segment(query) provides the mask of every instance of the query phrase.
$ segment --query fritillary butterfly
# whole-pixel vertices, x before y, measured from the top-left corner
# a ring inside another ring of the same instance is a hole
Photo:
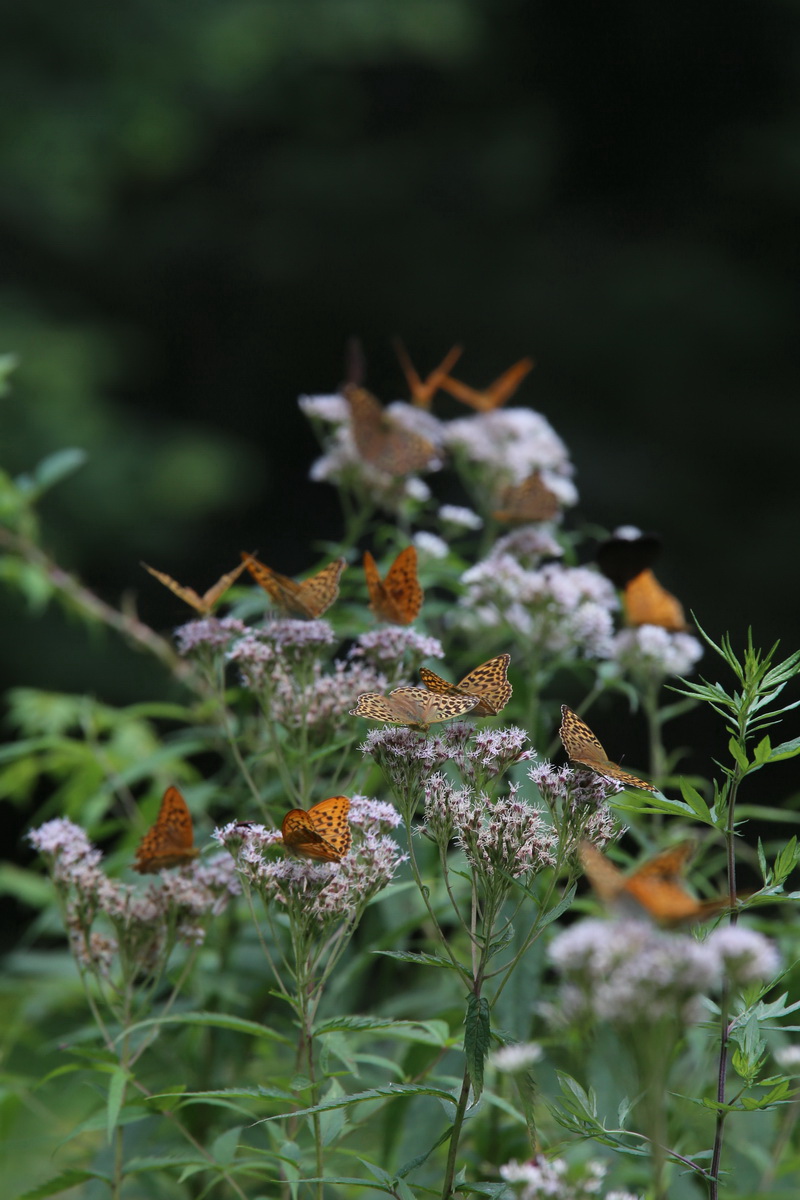
[[[205,592],[202,596],[191,587],[181,585],[167,574],[155,569],[143,562],[141,565],[153,576],[182,600],[203,616],[208,615],[214,608],[225,592],[229,589],[245,568],[244,562],[233,570],[221,576],[219,580]]]
[[[659,626],[670,632],[685,632],[689,627],[686,622],[683,607],[678,599],[660,584],[651,570],[646,569],[626,583],[623,593],[623,599],[626,621],[630,626],[638,626],[647,624]]]
[[[370,608],[379,619],[398,625],[407,625],[414,621],[420,611],[424,594],[417,577],[417,549],[411,544],[398,554],[382,581],[374,557],[366,550],[364,554],[363,563],[370,600]]]
[[[271,569],[247,552],[242,552],[243,563],[256,581],[270,596],[278,608],[287,614],[311,619],[320,617],[335,601],[339,593],[339,581],[346,564],[345,558],[339,558],[328,564],[318,573],[299,583]]]
[[[349,405],[353,438],[360,458],[369,465],[390,475],[401,476],[425,469],[437,455],[436,447],[427,439],[414,431],[404,428],[385,413],[377,399],[366,389],[347,384],[343,387],[343,393]]]
[[[454,345],[438,366],[423,381],[417,372],[402,342],[397,337],[393,343],[399,361],[407,382],[413,404],[426,409],[430,408],[432,399],[441,384],[444,377],[455,364],[463,351],[461,346]]]
[[[483,391],[475,389],[447,375],[443,377],[440,383],[441,388],[460,401],[481,412],[491,411],[503,405],[516,391],[527,374],[533,369],[534,361],[527,357],[520,360],[507,370]]]
[[[369,719],[407,727],[425,732],[430,725],[459,717],[476,708],[480,701],[476,695],[439,695],[424,688],[405,686],[393,690],[388,696],[370,692],[361,694],[358,698],[356,708],[350,711],[351,715],[363,716]]]
[[[512,694],[512,688],[507,678],[507,671],[510,661],[510,654],[504,653],[489,660],[472,670],[456,685],[448,682],[426,667],[420,667],[420,676],[426,688],[440,695],[471,695],[479,697],[479,703],[471,711],[474,716],[496,715],[506,706]]]
[[[667,925],[676,924],[685,921],[705,919],[729,907],[729,897],[723,896],[708,900],[698,900],[686,888],[681,877],[686,863],[695,851],[695,843],[688,839],[673,846],[649,859],[628,875],[623,874],[609,858],[590,843],[585,841],[581,843],[579,851],[581,862],[594,890],[604,903],[616,906],[634,915],[640,915],[642,908],[658,922]]]
[[[351,844],[351,830],[348,817],[351,801],[345,796],[334,796],[317,803],[308,810],[293,808],[283,818],[281,831],[283,843],[294,852],[313,858],[329,862],[339,862],[349,851]]]
[[[570,760],[588,768],[601,776],[621,782],[624,786],[644,789],[651,792],[657,792],[655,786],[625,771],[617,764],[609,760],[601,743],[585,722],[572,710],[567,705],[561,705],[562,722],[559,732],[563,746]]]
[[[558,514],[560,507],[558,497],[546,486],[539,473],[535,472],[518,484],[505,488],[500,497],[501,509],[493,513],[494,520],[504,522],[528,522],[550,520]]]
[[[191,815],[182,794],[176,787],[172,786],[165,791],[156,821],[141,840],[137,848],[133,869],[142,874],[159,872],[160,870],[184,864],[197,857],[200,851],[193,845],[193,831]]]

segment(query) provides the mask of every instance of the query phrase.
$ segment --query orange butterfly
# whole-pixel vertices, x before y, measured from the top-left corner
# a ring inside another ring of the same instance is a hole
[[[659,626],[671,632],[685,632],[689,627],[686,622],[683,607],[678,599],[662,587],[651,570],[647,568],[626,583],[623,593],[623,600],[627,624],[637,626],[648,624]]]
[[[356,708],[350,714],[426,732],[431,724],[446,721],[462,715],[476,708],[480,701],[477,695],[440,695],[422,688],[406,686],[394,689],[388,696],[370,692],[361,694],[358,698]]]
[[[519,484],[506,487],[501,494],[500,501],[502,508],[492,514],[495,520],[503,522],[526,522],[550,520],[558,514],[560,507],[558,498],[544,483],[539,472],[534,472]]]
[[[609,858],[589,842],[582,841],[579,848],[581,862],[594,890],[604,903],[617,906],[629,915],[641,915],[642,908],[659,923],[670,925],[689,920],[703,920],[729,907],[729,897],[725,896],[703,901],[696,898],[685,887],[682,876],[685,865],[695,850],[695,843],[688,839],[673,846],[649,859],[626,877]]]
[[[194,846],[191,814],[181,793],[176,787],[172,786],[165,791],[156,821],[141,840],[137,848],[133,869],[140,873],[156,873],[163,869],[185,864],[198,856],[199,850]]]
[[[566,705],[561,705],[562,721],[559,733],[564,748],[570,760],[588,768],[603,777],[619,781],[626,787],[640,788],[653,792],[658,791],[655,786],[625,771],[617,764],[609,760],[605,751],[599,740],[582,719]]]
[[[291,809],[284,817],[281,830],[283,843],[293,851],[308,857],[329,862],[339,862],[349,851],[351,844],[351,830],[348,817],[351,801],[345,796],[334,796],[319,802],[306,811],[298,808]]]
[[[329,609],[339,595],[339,581],[346,564],[344,557],[337,559],[328,564],[318,573],[299,583],[271,569],[247,552],[241,552],[243,563],[256,581],[269,595],[279,609],[287,614],[308,618],[318,618]]]
[[[457,685],[451,684],[426,667],[420,667],[420,676],[426,688],[438,694],[456,696],[470,695],[479,697],[479,702],[471,711],[474,716],[496,715],[507,705],[512,693],[512,687],[507,678],[507,669],[510,662],[510,654],[504,653],[491,659],[469,672]]]
[[[423,381],[414,367],[402,342],[396,337],[393,344],[410,391],[413,404],[426,409],[430,409],[432,398],[440,387],[443,378],[463,353],[462,346],[454,345],[439,365]]]
[[[479,411],[486,412],[502,406],[517,390],[525,376],[533,369],[534,361],[527,357],[520,360],[507,370],[483,391],[477,390],[447,375],[443,377],[440,384],[441,388],[462,402]]]
[[[428,439],[392,420],[375,397],[365,389],[346,383],[342,392],[349,405],[353,438],[360,458],[366,463],[390,475],[401,476],[425,469],[437,456],[437,449]]]
[[[370,600],[370,608],[379,619],[398,625],[407,625],[414,621],[420,611],[424,594],[417,577],[417,552],[415,546],[409,545],[398,554],[382,581],[374,559],[368,550],[364,552],[363,563]]]
[[[157,570],[142,561],[141,565],[153,576],[182,600],[202,615],[208,615],[213,609],[224,593],[229,589],[245,568],[244,562],[233,570],[221,576],[219,580],[201,596],[193,588],[181,585],[166,573]]]

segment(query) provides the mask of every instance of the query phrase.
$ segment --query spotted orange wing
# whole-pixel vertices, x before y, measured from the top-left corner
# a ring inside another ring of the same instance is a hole
[[[696,849],[693,841],[687,839],[652,857],[628,875],[623,874],[609,858],[590,843],[583,841],[579,849],[580,858],[593,889],[604,903],[617,906],[635,915],[643,909],[660,924],[671,925],[689,921],[705,919],[729,907],[728,896],[702,901],[693,896],[684,885],[682,877],[686,864]]]
[[[533,369],[534,361],[526,357],[514,364],[483,391],[475,389],[447,375],[443,377],[440,383],[441,388],[462,402],[479,411],[486,412],[502,406],[516,391],[527,374]]]
[[[328,564],[318,573],[299,583],[271,569],[247,552],[242,552],[243,563],[252,576],[269,595],[279,609],[287,614],[311,619],[320,617],[334,602],[339,593],[339,581],[346,564],[345,559],[340,558]]]
[[[609,760],[603,746],[585,722],[572,710],[565,705],[561,705],[562,722],[559,732],[562,743],[570,760],[586,767],[605,778],[617,780],[627,787],[633,787],[656,792],[655,786],[625,771],[617,764]]]
[[[350,799],[343,796],[335,796],[321,801],[308,810],[292,809],[283,818],[281,834],[284,844],[293,851],[308,857],[329,862],[339,862],[349,851],[351,844],[351,831],[349,820]]]
[[[140,564],[153,576],[182,600],[202,615],[207,615],[211,612],[223,595],[232,585],[245,568],[244,562],[233,570],[221,576],[219,580],[206,591],[202,596],[191,587],[181,585],[167,574],[151,567],[145,563]]]
[[[160,870],[185,864],[198,856],[199,850],[193,845],[193,831],[191,815],[182,794],[172,785],[164,793],[156,822],[141,840],[137,848],[133,868],[141,874],[156,873]]]
[[[419,583],[417,572],[417,552],[415,546],[409,545],[398,554],[382,581],[374,557],[366,550],[364,554],[363,562],[370,601],[370,608],[379,619],[395,624],[406,625],[412,623],[419,613],[425,595]]]
[[[558,514],[560,507],[558,498],[546,485],[538,472],[534,472],[519,484],[510,486],[503,490],[500,497],[501,508],[493,513],[495,520],[503,522],[528,522],[550,520]]]
[[[462,346],[454,345],[439,365],[423,381],[414,367],[402,341],[397,337],[393,343],[396,353],[407,382],[413,404],[426,409],[430,408],[432,399],[439,388],[444,377],[455,364],[462,353]]]
[[[507,671],[511,655],[504,653],[489,660],[470,672],[456,685],[448,682],[426,667],[421,667],[419,672],[423,683],[427,689],[441,695],[473,695],[479,697],[479,703],[471,711],[474,716],[496,715],[507,705],[512,693],[512,687],[507,678]]]
[[[405,428],[392,420],[375,397],[363,388],[346,383],[342,392],[349,405],[352,434],[359,457],[366,463],[390,475],[401,476],[425,469],[437,455],[436,447],[427,439],[414,431]]]
[[[637,626],[648,624],[659,626],[671,632],[682,632],[688,629],[682,605],[677,598],[662,587],[651,570],[647,568],[627,582],[623,592],[623,600],[627,624]]]
[[[431,724],[442,722],[465,714],[476,708],[479,703],[479,697],[472,695],[439,695],[424,688],[400,687],[385,696],[378,693],[363,693],[358,698],[356,707],[351,714],[390,724],[404,726],[425,732]]]

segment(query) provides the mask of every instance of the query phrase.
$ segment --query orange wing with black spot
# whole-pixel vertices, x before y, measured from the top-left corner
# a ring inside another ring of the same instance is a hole
[[[140,841],[133,866],[138,873],[153,873],[189,862],[199,855],[199,850],[194,846],[191,814],[181,793],[176,787],[170,786],[164,793],[156,822]]]

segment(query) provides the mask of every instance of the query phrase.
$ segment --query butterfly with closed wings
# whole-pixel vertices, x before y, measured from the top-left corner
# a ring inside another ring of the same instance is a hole
[[[340,862],[351,847],[351,829],[348,817],[351,801],[345,796],[333,796],[315,804],[308,810],[295,808],[286,813],[282,821],[281,835],[283,843],[292,851],[305,856],[327,862]]]
[[[245,569],[246,564],[243,562],[233,570],[221,576],[219,580],[206,591],[202,596],[192,588],[188,586],[181,585],[169,575],[154,568],[145,563],[141,564],[148,572],[183,601],[203,616],[210,614],[223,595],[232,585]]]
[[[339,581],[346,564],[344,557],[334,560],[314,575],[299,583],[271,569],[247,552],[242,552],[243,563],[257,583],[265,590],[279,609],[288,615],[309,619],[318,618],[331,607],[339,593]]]
[[[456,684],[450,683],[426,667],[421,667],[419,672],[423,683],[427,689],[440,695],[457,696],[478,696],[479,702],[471,711],[473,716],[496,715],[507,705],[512,693],[512,687],[507,678],[507,671],[510,661],[510,654],[504,653],[489,660],[475,668]]]
[[[381,620],[400,625],[411,624],[419,613],[424,596],[417,574],[417,551],[415,546],[411,545],[399,552],[382,581],[373,557],[368,550],[364,552],[363,562],[372,612]]]
[[[586,723],[572,710],[567,705],[561,705],[562,721],[559,733],[562,744],[570,760],[589,769],[602,777],[618,781],[626,787],[640,788],[652,792],[657,792],[655,786],[624,770],[617,764],[609,760],[605,750],[599,740]]]
[[[176,787],[170,786],[164,793],[156,821],[143,837],[137,847],[133,869],[142,874],[151,873],[188,863],[198,856],[200,850],[194,846],[191,814],[181,793]]]

